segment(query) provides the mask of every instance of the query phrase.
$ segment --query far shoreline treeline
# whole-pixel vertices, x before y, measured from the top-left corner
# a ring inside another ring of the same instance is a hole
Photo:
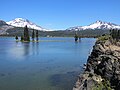
[[[109,30],[84,30],[78,31],[64,30],[58,30],[54,31],[38,31],[38,36],[41,37],[74,37],[76,32],[77,32],[77,35],[81,38],[96,38],[104,34],[109,34]],[[24,33],[24,28],[17,27],[13,29],[10,29],[6,31],[8,34],[0,35],[2,37],[15,37],[16,36],[20,37],[24,34],[23,31]],[[30,29],[29,27],[29,34],[31,38],[32,36],[33,29]]]

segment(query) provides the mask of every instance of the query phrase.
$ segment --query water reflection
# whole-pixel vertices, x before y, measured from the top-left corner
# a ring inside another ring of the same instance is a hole
[[[24,42],[26,43],[22,43],[23,47],[23,49],[24,51],[23,50],[24,54],[22,55],[26,56],[29,55],[30,51],[30,42]]]
[[[30,43],[28,42],[25,43],[21,42],[16,42],[15,45],[14,45],[7,51],[7,55],[8,54],[11,59],[12,57],[12,60],[21,61],[22,60],[26,60],[24,58],[29,55],[30,51]]]
[[[8,56],[9,54],[11,59],[12,58],[14,57],[14,60],[20,61],[18,60],[22,61],[20,60],[27,60],[24,58],[26,58],[30,55],[39,55],[39,42],[16,42],[15,46],[13,46],[12,49],[11,47],[9,51],[8,49]]]
[[[23,50],[24,54],[24,56],[27,56],[31,54],[34,55],[39,55],[39,42],[31,42],[33,43],[28,42],[26,43],[22,43],[22,45],[24,49],[23,48],[24,52]]]
[[[39,52],[39,42],[37,42],[36,45],[36,53],[38,56]]]
[[[35,55],[39,55],[39,42],[32,42],[32,54]]]
[[[79,42],[81,42],[81,38],[79,38]]]

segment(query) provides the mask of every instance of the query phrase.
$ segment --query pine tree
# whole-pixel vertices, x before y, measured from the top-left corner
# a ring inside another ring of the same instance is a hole
[[[112,30],[110,30],[110,34],[114,42],[115,41],[119,41],[120,37],[120,30],[114,29]]]
[[[36,41],[40,40],[38,38],[38,30],[36,30]]]
[[[75,41],[78,41],[78,36],[76,32],[74,37],[75,39]]]
[[[111,31],[111,36],[114,40],[116,37],[116,30],[114,29],[112,30]]]
[[[21,41],[24,41],[24,37],[22,35],[21,37]]]
[[[35,35],[34,30],[33,28],[32,37],[32,41],[34,41]]]
[[[120,30],[118,30],[118,38],[120,41]]]
[[[112,29],[111,30],[110,28],[109,33],[112,38]]]
[[[116,41],[120,40],[119,39],[119,30],[116,30]]]
[[[27,24],[24,29],[24,41],[30,41],[28,28],[27,29]]]
[[[18,40],[18,36],[15,36],[16,42]]]

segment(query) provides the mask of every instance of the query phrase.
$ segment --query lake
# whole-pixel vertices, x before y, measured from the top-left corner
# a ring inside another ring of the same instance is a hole
[[[82,38],[78,43],[74,42],[74,38],[39,38],[40,42],[32,42],[28,43],[16,42],[14,38],[6,37],[1,37],[0,40],[0,90],[72,90],[73,85],[74,85],[78,75],[83,71],[82,67],[84,63],[86,63],[88,56],[89,56],[93,46],[95,43],[96,39],[92,38]]]

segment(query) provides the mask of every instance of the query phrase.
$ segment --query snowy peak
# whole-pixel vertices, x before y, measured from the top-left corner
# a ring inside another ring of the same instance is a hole
[[[21,18],[17,18],[13,20],[5,23],[7,23],[7,24],[12,26],[19,27],[25,27],[27,24],[28,28],[44,31],[45,31],[47,30],[39,26],[34,23],[33,23],[26,19]]]
[[[15,18],[17,19],[13,20],[15,23],[20,23],[25,22],[30,23],[30,21],[26,19],[20,18]]]
[[[102,24],[106,23],[100,20],[99,20],[94,23]]]
[[[75,31],[79,30],[83,30],[92,29],[92,30],[99,29],[105,30],[106,29],[120,29],[120,25],[115,24],[108,22],[104,22],[99,20],[94,23],[87,26],[81,26],[68,28],[67,30],[75,30]]]
[[[109,22],[105,22],[98,20],[100,21],[97,21],[94,23],[88,26],[87,27],[88,30],[89,28],[92,29],[120,29],[120,26]],[[84,27],[83,26],[83,28],[84,28]]]

